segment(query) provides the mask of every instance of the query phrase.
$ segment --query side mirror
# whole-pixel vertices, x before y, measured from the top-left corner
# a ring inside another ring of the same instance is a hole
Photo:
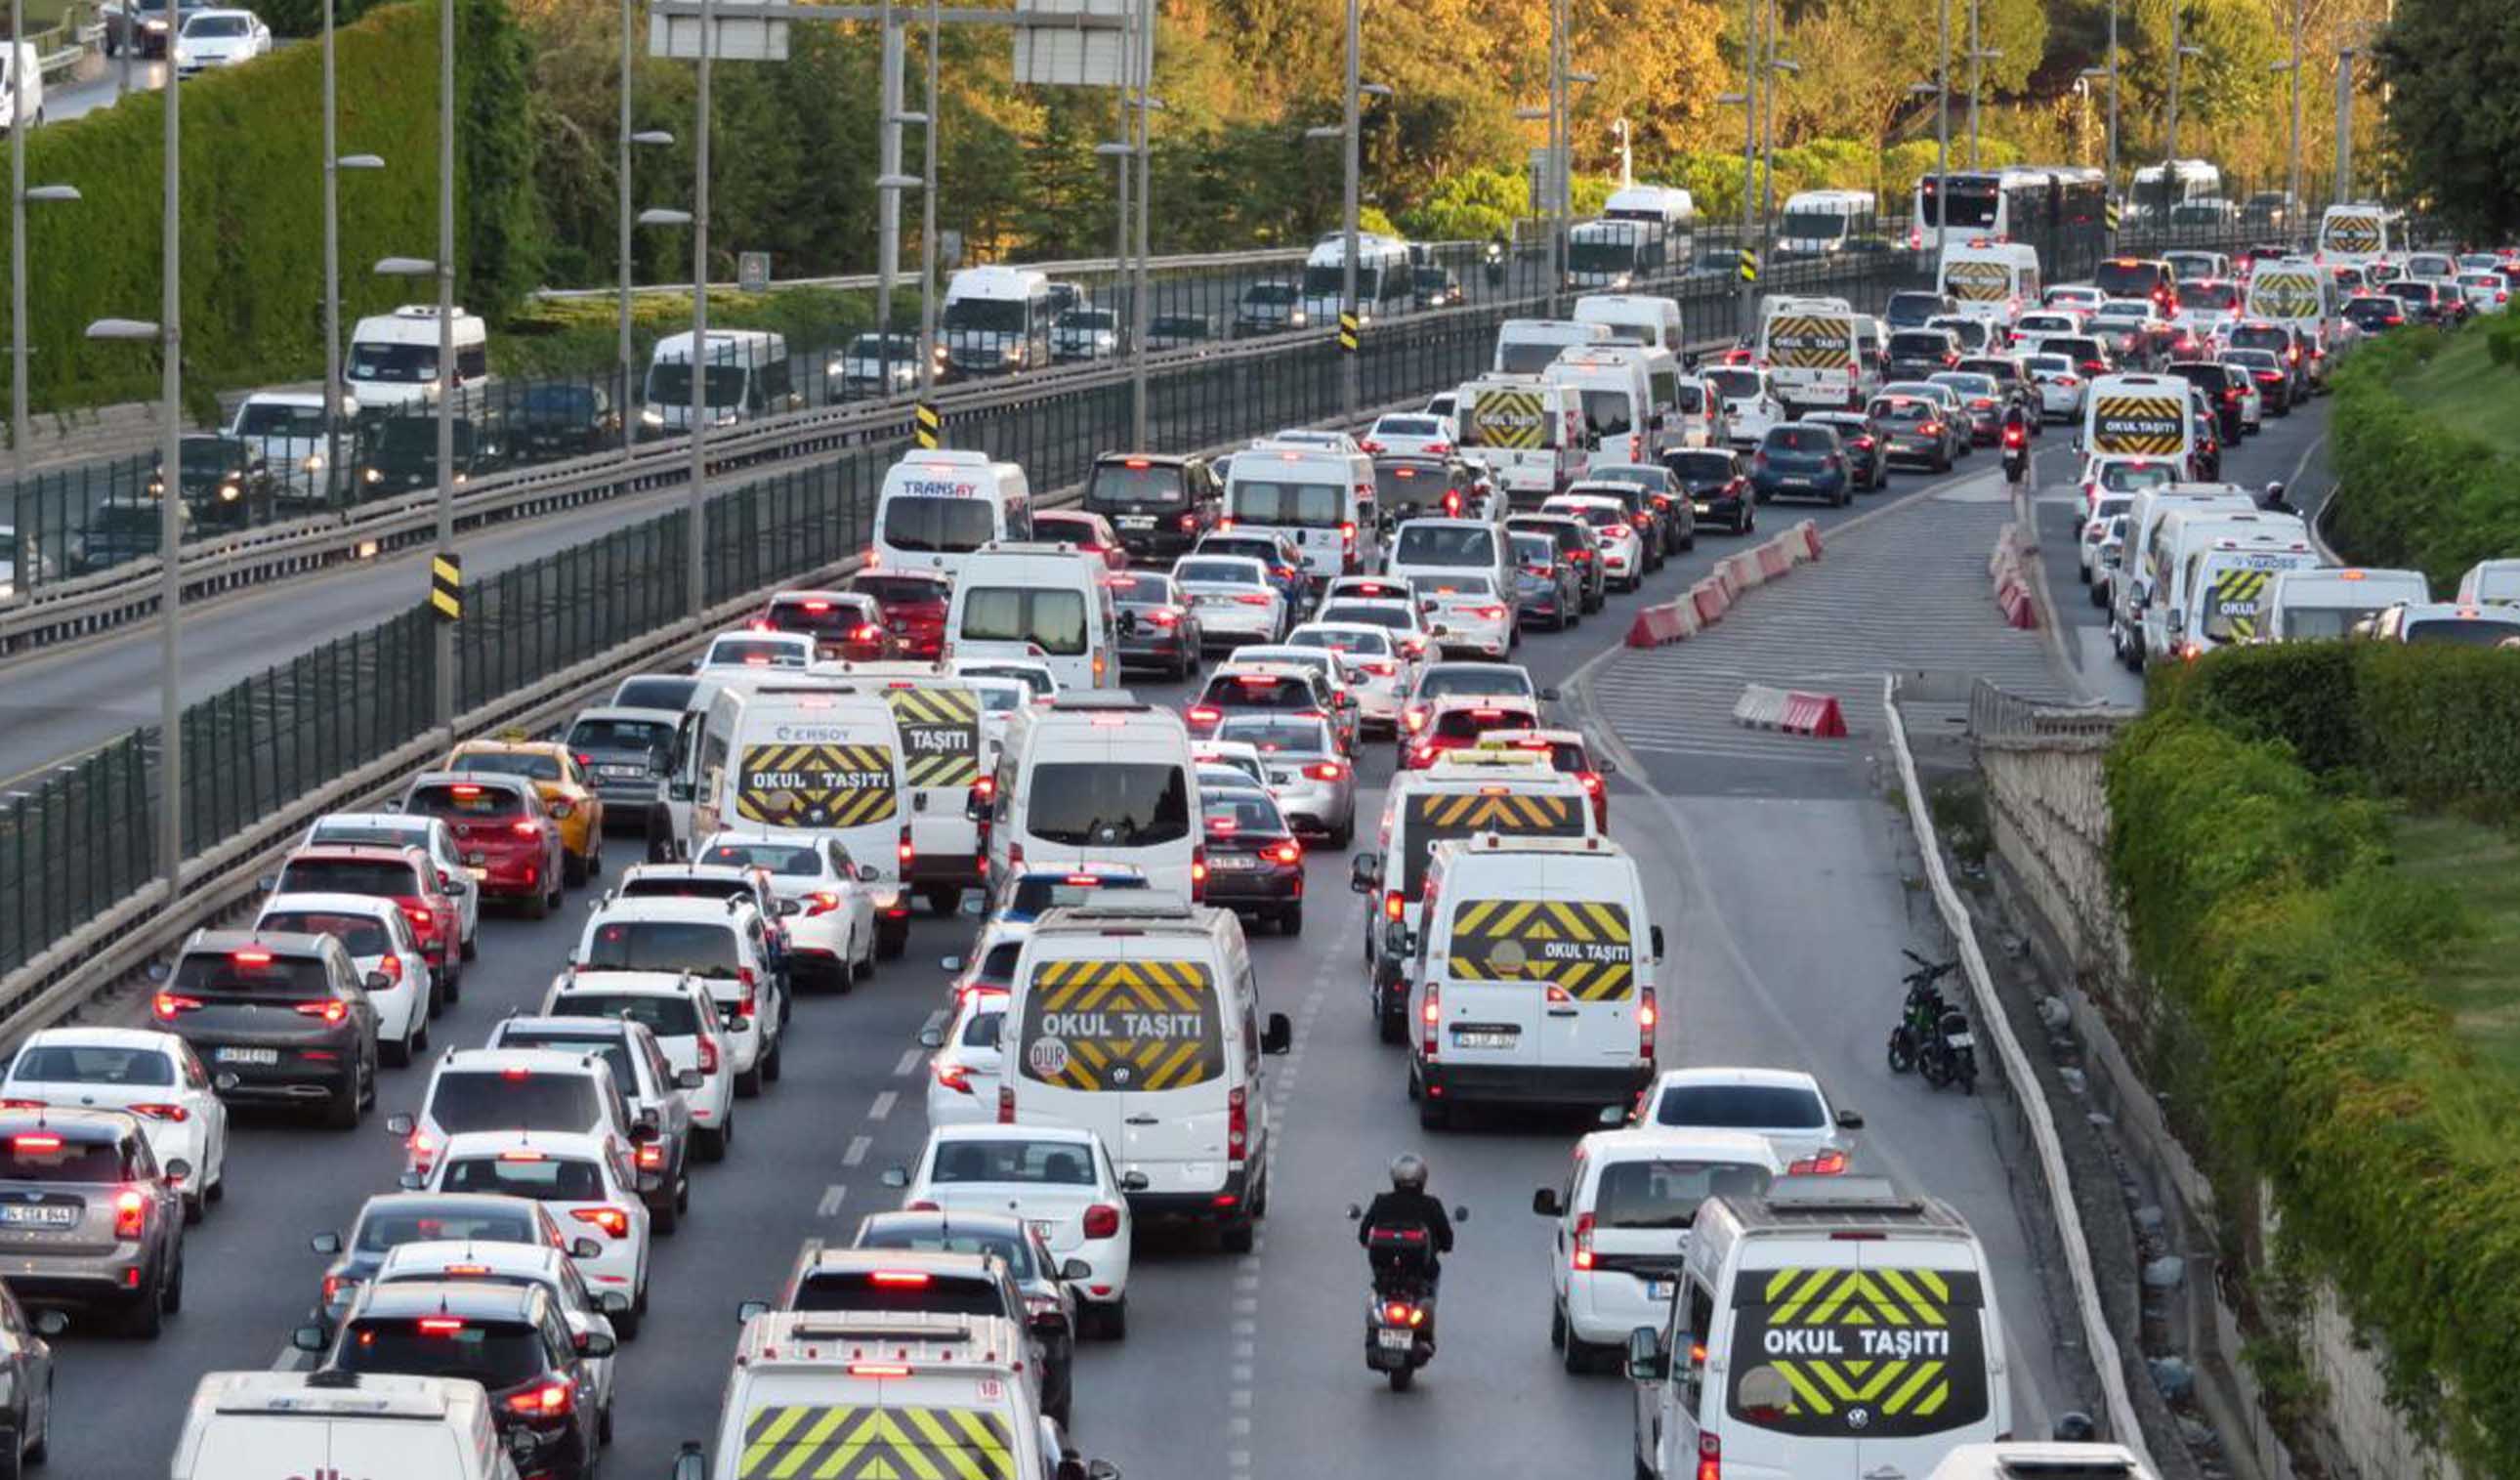
[[[2172,609],[2166,613],[2165,622],[2167,631],[2174,635],[2182,633],[2185,627],[2185,618],[2183,610]]]
[[[1628,1125],[1628,1111],[1619,1104],[1605,1105],[1598,1114],[1597,1123],[1605,1128],[1616,1129]]]
[[[1544,702],[1554,703],[1559,701],[1559,691],[1554,687],[1543,687],[1537,691],[1537,697]]]
[[[1292,1044],[1292,1029],[1289,1017],[1282,1012],[1269,1014],[1262,1036],[1261,1045],[1263,1055],[1281,1055],[1290,1053]]]
[[[322,1255],[336,1256],[342,1252],[343,1244],[342,1236],[338,1232],[330,1231],[310,1236],[309,1246],[312,1251]]]
[[[195,1168],[189,1160],[178,1157],[167,1161],[163,1168],[166,1181],[171,1185],[180,1186],[190,1180]]]
[[[1430,636],[1440,637],[1449,636],[1449,627],[1444,624],[1433,624],[1428,629]]]
[[[1594,758],[1596,762],[1595,769],[1598,774],[1605,777],[1619,774],[1617,764],[1609,757],[1605,755]]]
[[[1532,1210],[1535,1215],[1552,1218],[1562,1217],[1564,1211],[1557,1192],[1554,1188],[1545,1187],[1535,1190],[1532,1201]]]
[[[1466,1205],[1456,1204],[1451,1211],[1451,1220],[1456,1223],[1464,1223],[1470,1220],[1470,1212]]]
[[[1838,1127],[1851,1130],[1862,1129],[1865,1125],[1865,1117],[1859,1112],[1849,1109],[1840,1109],[1835,1112],[1834,1121]]]
[[[573,1259],[586,1260],[601,1257],[604,1251],[603,1244],[591,1236],[574,1238],[567,1251]]]
[[[886,1167],[880,1175],[879,1181],[884,1188],[895,1189],[905,1189],[910,1184],[910,1175],[907,1168],[897,1165]]]
[[[1361,1220],[1363,1214],[1363,1207],[1351,1202],[1346,1209],[1346,1217],[1351,1221]]]
[[[678,1071],[674,1081],[677,1088],[688,1091],[701,1089],[705,1083],[705,1075],[699,1070],[696,1068]]]
[[[1393,920],[1388,922],[1385,935],[1384,953],[1395,960],[1404,960],[1414,954],[1414,935],[1404,920]]]
[[[578,1355],[592,1359],[613,1356],[616,1349],[616,1340],[613,1335],[600,1331],[585,1331],[574,1334],[573,1345]]]
[[[1379,886],[1382,860],[1378,853],[1368,852],[1355,855],[1351,861],[1351,890],[1361,894],[1371,894]]]
[[[1085,1468],[1087,1480],[1121,1480],[1121,1469],[1107,1459],[1094,1458],[1087,1462]]]
[[[58,1337],[68,1329],[70,1323],[67,1314],[59,1309],[44,1309],[31,1314],[30,1323],[38,1334],[48,1337]]]
[[[1071,1258],[1063,1262],[1058,1271],[1058,1277],[1061,1280],[1071,1282],[1083,1280],[1091,1278],[1092,1272],[1091,1266],[1083,1260]]]
[[[396,1185],[400,1189],[408,1191],[417,1191],[425,1189],[425,1178],[417,1171],[405,1171],[397,1176]]]
[[[670,1480],[707,1480],[706,1458],[698,1441],[685,1441],[673,1463]],[[527,1431],[520,1428],[517,1432],[521,1434]]]
[[[1640,1326],[1632,1330],[1628,1343],[1625,1367],[1628,1379],[1638,1382],[1661,1381],[1667,1374],[1667,1360],[1660,1349],[1658,1336],[1651,1327]]]
[[[604,1291],[597,1296],[598,1307],[601,1313],[609,1318],[629,1313],[633,1308],[631,1299],[627,1294],[617,1291]]]
[[[389,990],[395,985],[394,980],[382,970],[366,972],[362,984],[364,989],[369,992],[382,992]]]
[[[399,1137],[410,1137],[413,1133],[417,1124],[410,1113],[397,1113],[386,1117],[385,1128],[389,1134]]]
[[[1130,1171],[1121,1176],[1121,1187],[1124,1191],[1146,1191],[1150,1186],[1150,1181],[1147,1174],[1142,1171]]]
[[[917,1040],[922,1047],[931,1050],[942,1049],[944,1042],[944,1034],[940,1027],[927,1027],[920,1032]]]
[[[856,875],[857,880],[861,882],[875,882],[878,876],[878,873],[875,866],[862,864],[857,866]]]
[[[780,900],[777,913],[782,918],[793,917],[801,914],[803,909],[802,901],[790,898]]]
[[[746,1300],[739,1303],[737,1314],[739,1323],[745,1323],[758,1317],[770,1313],[773,1307],[767,1302],[760,1300]]]
[[[1649,928],[1649,943],[1653,958],[1658,963],[1662,962],[1666,955],[1664,931],[1662,925],[1656,924]]]
[[[319,1325],[305,1325],[294,1328],[291,1340],[292,1348],[299,1351],[321,1354],[328,1344],[325,1329]]]
[[[948,973],[960,972],[966,964],[966,959],[959,955],[947,955],[939,959],[939,968]]]
[[[144,974],[154,983],[162,984],[171,978],[172,972],[171,964],[161,959],[149,962]]]

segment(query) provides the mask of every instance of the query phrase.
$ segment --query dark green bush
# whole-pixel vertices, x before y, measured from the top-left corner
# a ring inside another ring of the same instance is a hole
[[[2276,739],[2292,745],[2297,759],[2312,771],[2322,773],[2354,765],[2359,739],[2356,725],[2355,646],[2339,643],[2264,645],[2217,650],[2210,662],[2154,666],[2147,686],[2152,706],[2183,705],[2247,739]]]
[[[2327,526],[2338,548],[2352,560],[2368,565],[2420,568],[2439,592],[2454,588],[2460,574],[2479,560],[2508,555],[2520,546],[2520,461],[2430,415],[2399,392],[2398,381],[2441,349],[2444,336],[2427,331],[2401,331],[2383,336],[2346,361],[2337,373],[2332,456],[2338,483]],[[2511,330],[2498,325],[2462,331],[2495,335],[2498,353]]]
[[[322,279],[321,52],[313,45],[289,47],[235,72],[211,72],[182,87],[183,344],[191,391],[320,377]],[[154,356],[130,344],[86,341],[82,328],[95,317],[159,318],[162,104],[152,94],[31,132],[26,143],[28,181],[77,185],[84,199],[29,213],[29,336],[35,351],[30,398],[38,410],[150,397],[158,389]],[[374,276],[371,265],[383,255],[435,256],[436,10],[430,3],[383,5],[338,34],[341,152],[380,154],[387,168],[341,176],[343,322],[428,292],[427,286]],[[522,42],[501,0],[461,0],[458,57],[458,294],[468,307],[496,317],[532,288],[538,270]]]

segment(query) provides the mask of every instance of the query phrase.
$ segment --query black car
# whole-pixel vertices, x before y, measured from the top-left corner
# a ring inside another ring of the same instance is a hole
[[[1075,1325],[1072,1295],[1032,1296],[1017,1282],[1009,1262],[992,1250],[834,1248],[818,1239],[807,1240],[776,1303],[745,1300],[737,1307],[740,1322],[772,1310],[866,1317],[919,1312],[1003,1319],[1028,1331],[1040,1360],[1042,1413],[1064,1425],[1071,1421]]]
[[[524,1473],[561,1480],[578,1480],[594,1471],[608,1416],[597,1411],[595,1381],[587,1364],[614,1355],[614,1338],[597,1329],[572,1333],[565,1314],[552,1293],[541,1286],[465,1280],[395,1282],[365,1288],[334,1335],[319,1325],[301,1326],[292,1336],[296,1349],[321,1355],[317,1372],[382,1373],[470,1378],[487,1390],[494,1426]]]
[[[1583,582],[1573,563],[1560,553],[1554,539],[1543,532],[1513,531],[1510,536],[1516,567],[1517,608],[1524,622],[1545,621],[1551,631],[1561,631],[1580,620]]]
[[[870,1215],[860,1223],[853,1247],[864,1250],[914,1250],[990,1255],[1000,1261],[1022,1295],[1029,1318],[1026,1324],[1044,1346],[1046,1367],[1059,1346],[1071,1353],[1078,1325],[1078,1298],[1069,1278],[1085,1278],[1091,1271],[1078,1260],[1061,1264],[1038,1230],[1017,1216],[959,1210],[951,1213],[928,1211],[883,1212]]]
[[[1896,331],[1889,335],[1885,344],[1884,380],[1919,379],[1953,369],[1959,360],[1959,345],[1948,330],[1921,328]]]
[[[389,497],[435,486],[438,479],[436,449],[436,419],[427,414],[387,415],[363,428],[359,458],[351,481],[357,499]],[[457,418],[452,425],[453,481],[459,485],[503,466],[497,439],[477,431],[470,418]]]
[[[2444,292],[2439,284],[2422,280],[2401,279],[2389,283],[2383,291],[2400,301],[2408,322],[2438,326],[2449,325],[2463,316],[2464,295]]]
[[[183,22],[198,10],[209,7],[213,0],[178,0],[170,17],[167,0],[109,0],[98,10],[105,57],[115,58],[126,52],[146,60],[165,57],[170,37],[180,31]]]
[[[622,423],[608,387],[591,382],[545,381],[530,383],[507,405],[505,421],[516,456],[532,461],[589,454],[619,446]]]
[[[1201,790],[1208,879],[1205,898],[1208,905],[1230,908],[1249,919],[1274,920],[1282,934],[1299,934],[1303,924],[1304,856],[1302,845],[1269,792],[1256,788]]]
[[[382,971],[363,981],[341,942],[330,935],[202,929],[187,940],[171,969],[165,969],[154,1002],[155,1026],[186,1039],[212,1075],[212,1087],[222,1100],[235,1103],[315,1107],[334,1129],[352,1129],[376,1097],[379,1056],[376,1010],[366,992],[388,985]]]
[[[1883,310],[1884,323],[1893,331],[1923,328],[1931,318],[1958,313],[1958,309],[1955,299],[1944,293],[1924,291],[1903,291],[1891,293]]]
[[[1143,453],[1105,453],[1095,460],[1081,503],[1084,510],[1109,518],[1132,561],[1166,563],[1190,552],[1220,517],[1224,497],[1222,481],[1203,456]]]
[[[2004,412],[2008,403],[1992,380],[1953,370],[1929,377],[1928,383],[1947,386],[1958,396],[1960,417],[1972,446],[1995,446],[2000,442]]]
[[[1837,432],[1851,469],[1857,493],[1876,491],[1886,484],[1888,472],[1887,453],[1878,426],[1868,414],[1861,412],[1815,412],[1800,418],[1806,423],[1828,426]]]
[[[1694,519],[1721,522],[1735,534],[1748,534],[1755,526],[1754,501],[1740,454],[1729,449],[1681,449],[1665,452],[1662,461],[1689,501]]]
[[[1413,298],[1417,307],[1422,309],[1458,306],[1463,301],[1463,291],[1456,273],[1448,268],[1436,265],[1421,265],[1413,269],[1412,280]]]
[[[362,1287],[371,1280],[391,1249],[407,1243],[456,1240],[491,1243],[520,1243],[564,1249],[575,1257],[592,1258],[603,1252],[600,1242],[590,1235],[567,1238],[541,1203],[518,1197],[488,1193],[392,1192],[367,1197],[347,1236],[336,1229],[310,1236],[309,1247],[333,1260],[322,1277],[310,1319],[328,1330],[338,1324]]]
[[[1599,537],[1588,522],[1571,515],[1534,514],[1509,515],[1506,524],[1510,533],[1545,533],[1555,542],[1561,558],[1573,563],[1580,575],[1578,617],[1600,610],[1606,600],[1607,578],[1599,548]]]
[[[242,438],[214,432],[182,434],[177,487],[198,530],[205,533],[234,531],[272,521],[278,485],[259,448]],[[146,487],[153,502],[163,493],[163,466],[161,458],[153,460]]]
[[[131,561],[156,556],[160,548],[162,511],[157,500],[124,499],[104,501],[89,512],[85,528],[69,537],[68,551],[69,574],[74,576],[108,569]],[[191,539],[195,529],[195,516],[188,505],[177,513],[182,541]]]
[[[2219,361],[2182,360],[2169,364],[2164,373],[2183,380],[2198,387],[2215,413],[2222,441],[2227,444],[2237,442],[2243,434],[2242,387],[2233,381],[2228,368]]]
[[[2409,320],[2403,300],[2387,294],[2374,292],[2353,297],[2344,304],[2341,314],[2359,330],[2367,335],[2374,335],[2403,326]]]
[[[2197,481],[2220,481],[2222,474],[2222,453],[2228,440],[2220,433],[2214,416],[2199,411],[2194,417],[2192,433],[2195,445],[2191,453]]]
[[[1121,668],[1142,667],[1162,670],[1178,681],[1194,677],[1202,662],[1202,631],[1195,606],[1165,572],[1131,571],[1107,577],[1118,628],[1118,657]]]
[[[599,707],[580,711],[573,719],[564,740],[605,805],[603,820],[607,830],[648,831],[662,803],[679,718],[669,711],[621,707]]]

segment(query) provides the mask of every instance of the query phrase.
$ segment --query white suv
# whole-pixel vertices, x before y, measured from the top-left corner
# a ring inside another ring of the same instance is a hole
[[[635,1119],[607,1063],[597,1054],[543,1049],[449,1050],[438,1057],[418,1113],[388,1116],[387,1131],[406,1140],[406,1172],[427,1176],[453,1136],[494,1130],[581,1134],[606,1138],[629,1154]]]
[[[650,898],[605,900],[592,915],[570,963],[580,979],[606,971],[678,971],[701,979],[719,1009],[733,1053],[736,1094],[748,1099],[781,1075],[780,1040],[786,1014],[767,925],[756,907],[742,898]]]

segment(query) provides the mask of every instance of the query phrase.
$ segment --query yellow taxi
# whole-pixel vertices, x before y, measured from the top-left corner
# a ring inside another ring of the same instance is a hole
[[[530,780],[562,836],[563,882],[574,887],[601,871],[601,851],[604,830],[603,802],[583,768],[562,742],[530,740],[518,734],[460,742],[438,770],[517,776]]]

